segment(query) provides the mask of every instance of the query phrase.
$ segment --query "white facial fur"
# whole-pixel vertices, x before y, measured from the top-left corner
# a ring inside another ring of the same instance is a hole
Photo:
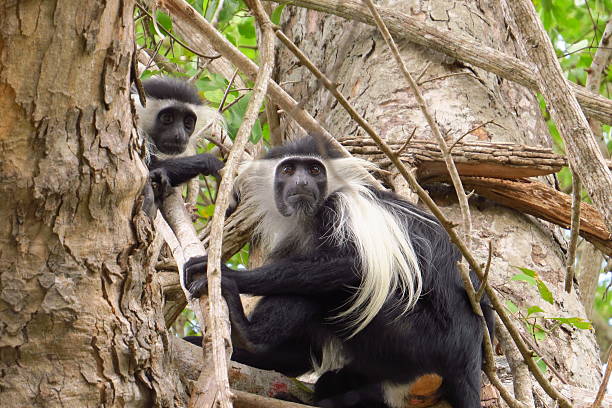
[[[196,105],[179,101],[172,99],[161,99],[147,98],[146,107],[143,107],[137,94],[131,94],[136,108],[138,129],[140,136],[143,137],[147,147],[147,162],[151,154],[155,154],[160,159],[186,156],[195,154],[196,150],[196,144],[200,137],[203,131],[225,131],[225,122],[223,117],[217,110],[205,105]],[[149,136],[152,124],[155,123],[158,113],[163,109],[176,104],[181,104],[187,106],[196,114],[197,118],[195,129],[190,139],[189,145],[183,153],[176,155],[167,155],[157,151]]]

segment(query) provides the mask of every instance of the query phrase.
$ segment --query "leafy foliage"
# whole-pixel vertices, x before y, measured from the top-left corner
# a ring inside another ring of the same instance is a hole
[[[592,324],[588,321],[579,317],[570,317],[546,316],[545,310],[536,305],[530,306],[524,311],[518,306],[510,300],[506,300],[506,307],[509,312],[519,318],[526,330],[533,338],[537,342],[544,340],[549,335],[552,330],[546,328],[544,322],[555,322],[558,324],[552,325],[553,329],[560,324],[582,330],[587,330],[592,329]],[[550,304],[554,304],[554,298],[552,293],[536,271],[522,267],[515,267],[522,272],[512,276],[511,281],[517,281],[524,282],[533,287],[537,288],[540,298]],[[546,364],[542,358],[538,356],[534,358],[538,366],[542,371],[546,371]]]

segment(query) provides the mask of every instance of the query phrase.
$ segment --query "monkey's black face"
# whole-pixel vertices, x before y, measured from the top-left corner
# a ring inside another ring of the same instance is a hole
[[[159,111],[152,130],[151,128],[150,134],[158,150],[162,153],[172,155],[182,154],[188,146],[189,140],[194,131],[197,118],[193,111],[187,107],[180,107],[172,106]]]
[[[315,215],[325,198],[327,186],[327,179],[326,170],[323,164],[318,159],[304,158],[288,158],[279,163],[276,168],[274,181],[275,201],[278,210],[283,216],[288,217],[295,214],[300,215],[305,215],[311,217]]]

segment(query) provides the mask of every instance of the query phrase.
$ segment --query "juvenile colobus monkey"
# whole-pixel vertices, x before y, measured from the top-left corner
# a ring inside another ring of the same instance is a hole
[[[175,187],[201,174],[218,176],[218,172],[223,166],[223,162],[208,153],[196,154],[196,136],[201,129],[214,126],[223,126],[223,118],[217,111],[203,104],[195,87],[184,81],[167,77],[153,77],[142,82],[146,97],[146,106],[142,105],[136,93],[132,93],[137,112],[137,123],[139,132],[145,139],[147,150],[146,160],[150,172],[149,180],[159,184],[160,188],[154,195],[150,182],[145,187],[145,200],[143,207],[151,216],[156,210],[154,202],[169,193],[171,187]]]
[[[295,377],[316,368],[323,373],[315,387],[316,402],[323,407],[383,407],[404,408],[413,383],[427,374],[443,382],[437,391],[455,408],[480,408],[482,326],[478,317],[473,313],[456,265],[460,257],[445,231],[431,215],[391,193],[381,191],[370,185],[367,177],[368,161],[344,157],[321,138],[310,136],[295,142],[272,150],[262,159],[249,163],[242,168],[236,183],[242,205],[250,206],[259,218],[255,233],[269,253],[264,266],[246,271],[222,267],[222,289],[229,306],[235,361],[263,369],[272,369]],[[191,258],[185,266],[185,283],[194,297],[202,296],[207,287],[206,272],[207,258]],[[264,296],[250,316],[246,318],[239,299],[241,293]],[[490,330],[493,326],[491,308],[485,299],[483,305]]]

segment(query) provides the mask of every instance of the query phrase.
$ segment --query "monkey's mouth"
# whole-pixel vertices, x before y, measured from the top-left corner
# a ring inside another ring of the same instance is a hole
[[[302,215],[311,216],[316,212],[317,204],[317,199],[314,194],[301,192],[299,193],[294,193],[287,196],[287,203],[291,209],[290,214]]]

